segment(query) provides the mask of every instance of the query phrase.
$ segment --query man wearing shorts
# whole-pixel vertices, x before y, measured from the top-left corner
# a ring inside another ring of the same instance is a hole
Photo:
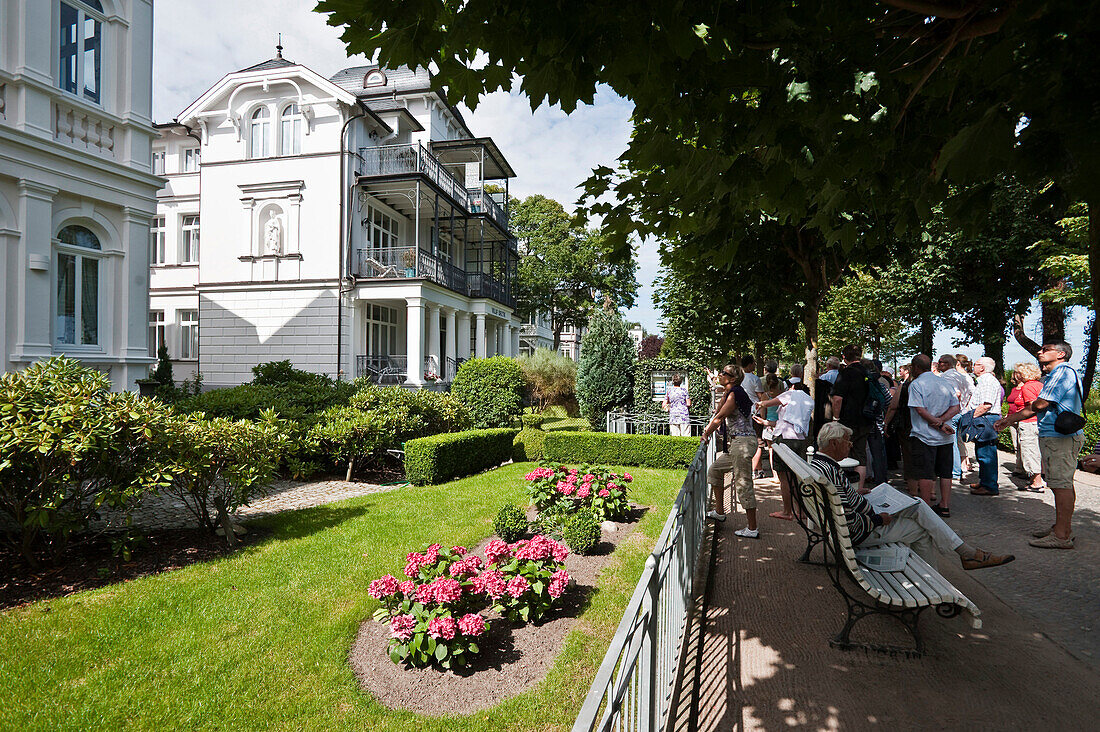
[[[867,470],[868,461],[867,450],[868,438],[874,425],[874,418],[865,416],[863,412],[869,391],[869,376],[861,364],[862,348],[857,345],[848,345],[841,351],[846,365],[841,369],[831,392],[833,418],[853,431],[851,457],[858,461],[857,472],[859,476],[858,490],[863,493]]]
[[[911,420],[910,455],[921,498],[928,504],[932,503],[933,480],[939,479],[940,491],[939,503],[931,507],[939,515],[945,517],[950,515],[949,505],[952,479],[954,429],[948,422],[961,408],[952,386],[931,372],[931,360],[929,356],[921,354],[913,358],[911,366],[912,381],[907,392]]]

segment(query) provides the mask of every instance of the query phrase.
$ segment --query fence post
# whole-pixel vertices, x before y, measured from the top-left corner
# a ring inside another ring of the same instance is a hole
[[[657,567],[659,563],[656,553],[652,553],[647,559],[645,567],[649,574],[649,580],[645,603],[646,624],[643,645],[640,652],[638,727],[639,732],[655,732],[657,707],[656,698],[656,686],[658,639],[658,601],[659,579]]]

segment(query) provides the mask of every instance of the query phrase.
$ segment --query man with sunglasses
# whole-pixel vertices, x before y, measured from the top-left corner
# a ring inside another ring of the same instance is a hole
[[[995,429],[999,431],[1037,414],[1040,452],[1043,475],[1054,496],[1055,506],[1055,522],[1053,526],[1036,530],[1029,544],[1039,548],[1074,549],[1075,536],[1072,531],[1072,520],[1075,504],[1074,476],[1084,439],[1082,430],[1065,433],[1055,427],[1060,414],[1067,413],[1084,416],[1083,391],[1078,373],[1067,363],[1072,356],[1072,347],[1065,343],[1043,344],[1037,357],[1044,376],[1042,390],[1037,398],[1020,410],[995,422]]]

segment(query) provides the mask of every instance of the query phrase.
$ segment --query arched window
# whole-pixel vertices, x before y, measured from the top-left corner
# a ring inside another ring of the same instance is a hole
[[[250,133],[250,158],[256,158],[269,157],[271,148],[270,113],[266,107],[261,106],[254,111],[251,118]]]
[[[298,105],[293,103],[286,106],[282,111],[280,119],[279,145],[281,155],[298,155],[301,151],[302,118]]]
[[[379,69],[372,69],[366,73],[363,84],[364,88],[379,86],[385,86],[387,83],[387,76]]]
[[[102,250],[97,236],[87,228],[77,225],[67,225],[59,231],[57,242],[55,339],[58,343],[70,345],[98,345],[100,258],[97,254]]]

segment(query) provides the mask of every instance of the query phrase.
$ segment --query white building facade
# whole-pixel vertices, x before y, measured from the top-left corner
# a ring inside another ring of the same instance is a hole
[[[150,151],[153,132],[151,116],[153,11],[152,0],[0,0],[0,336],[4,371],[20,370],[36,360],[64,354],[108,373],[115,389],[136,389],[135,381],[146,376],[152,359],[148,355],[146,317],[148,310],[148,234],[162,180],[152,173]]]
[[[551,316],[545,312],[530,316],[522,323],[520,334],[520,354],[529,355],[539,348],[553,350],[554,336]],[[581,350],[581,341],[587,328],[577,328],[571,325],[564,325],[559,340],[558,353],[575,361],[579,361]]]
[[[364,376],[380,382],[418,386],[452,379],[459,363],[469,357],[518,354],[520,323],[514,316],[513,284],[518,257],[504,209],[508,194],[487,194],[486,186],[515,176],[492,139],[475,138],[460,115],[435,91],[427,71],[348,68],[328,79],[280,54],[273,59],[225,76],[169,125],[160,126],[153,156],[167,178],[149,234],[152,277],[148,332],[167,346],[177,377],[199,370],[208,386],[226,386],[250,381],[254,364],[287,358],[298,368],[342,378]]]

